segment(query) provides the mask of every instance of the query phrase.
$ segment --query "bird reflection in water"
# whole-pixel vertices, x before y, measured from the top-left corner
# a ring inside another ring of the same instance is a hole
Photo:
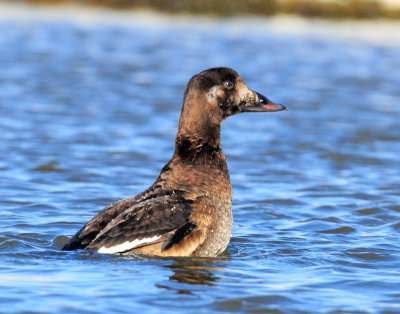
[[[218,284],[219,277],[217,275],[220,271],[225,269],[226,262],[229,260],[229,256],[225,253],[220,258],[181,258],[175,259],[173,263],[165,266],[173,271],[173,274],[169,277],[170,281],[189,284],[208,286],[214,286]],[[172,290],[178,290],[178,293],[187,294],[192,294],[193,290],[177,289],[173,286],[157,284],[156,287]]]

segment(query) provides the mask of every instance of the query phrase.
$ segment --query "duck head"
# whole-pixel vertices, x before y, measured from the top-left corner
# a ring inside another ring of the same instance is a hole
[[[206,126],[209,128],[218,127],[229,116],[244,112],[273,112],[288,109],[283,105],[274,103],[264,96],[248,88],[238,73],[232,69],[223,67],[207,69],[206,70],[192,77],[189,82],[186,88],[179,127],[181,131],[192,129],[198,129]]]

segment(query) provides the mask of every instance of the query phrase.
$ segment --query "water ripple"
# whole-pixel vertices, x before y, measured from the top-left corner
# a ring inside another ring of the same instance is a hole
[[[2,145],[0,164],[1,175],[0,248],[2,259],[0,270],[1,307],[14,313],[34,310],[40,312],[160,312],[266,312],[397,312],[399,308],[399,278],[400,182],[399,109],[400,45],[395,40],[389,44],[363,38],[322,36],[318,32],[298,24],[298,33],[283,31],[292,24],[276,25],[272,20],[201,20],[198,25],[181,16],[168,24],[167,17],[120,20],[113,15],[108,22],[34,17],[28,19],[1,16],[0,61],[0,137]],[[119,199],[136,194],[151,184],[172,153],[184,87],[190,77],[201,70],[216,65],[232,66],[240,72],[249,86],[277,101],[287,104],[290,110],[282,114],[248,115],[233,117],[223,124],[222,141],[229,165],[234,192],[233,202],[235,221],[232,240],[225,255],[211,259],[170,259],[103,255],[86,251],[60,252],[63,243],[103,207]],[[328,33],[346,29],[347,22],[319,24]]]

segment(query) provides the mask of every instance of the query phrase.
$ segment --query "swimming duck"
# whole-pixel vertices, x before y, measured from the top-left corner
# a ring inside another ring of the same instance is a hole
[[[220,131],[222,122],[229,116],[244,112],[271,112],[285,110],[285,106],[273,103],[262,95],[248,88],[237,72],[229,68],[221,67],[206,70],[192,77],[186,87],[178,130],[175,142],[175,151],[170,161],[163,167],[159,176],[149,188],[136,196],[121,200],[105,208],[79,230],[63,248],[64,250],[87,249],[107,254],[124,253],[136,253],[159,256],[195,256],[210,257],[217,256],[226,250],[231,237],[233,222],[231,202],[232,198],[232,188],[226,158],[221,149]]]

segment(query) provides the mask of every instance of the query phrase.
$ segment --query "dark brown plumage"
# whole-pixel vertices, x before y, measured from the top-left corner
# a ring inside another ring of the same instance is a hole
[[[225,250],[229,242],[233,223],[231,206],[232,190],[226,159],[221,149],[220,137],[221,123],[229,116],[242,112],[255,112],[276,111],[287,109],[282,105],[274,104],[263,96],[249,89],[235,70],[227,68],[212,68],[198,74],[191,78],[186,88],[173,157],[164,167],[154,184],[137,196],[122,200],[105,208],[90,221],[64,246],[63,250],[88,249],[104,253],[138,253],[163,256],[217,256]]]

